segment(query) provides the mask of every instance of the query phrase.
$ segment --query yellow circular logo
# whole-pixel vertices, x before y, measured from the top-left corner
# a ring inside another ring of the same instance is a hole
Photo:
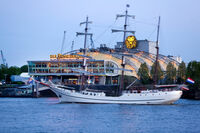
[[[136,47],[136,41],[137,41],[135,36],[131,35],[132,36],[128,36],[125,41],[125,44],[128,49],[132,49]]]

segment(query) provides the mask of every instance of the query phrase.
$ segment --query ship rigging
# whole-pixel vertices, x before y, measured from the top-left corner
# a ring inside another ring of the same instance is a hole
[[[131,48],[135,47],[136,45],[135,31],[133,31],[127,30],[127,18],[129,17],[134,18],[136,17],[132,15],[128,15],[128,9],[126,9],[125,14],[126,15],[117,15],[117,19],[119,17],[125,17],[125,21],[124,28],[123,30],[112,30],[112,32],[124,32],[122,47],[119,53],[117,54],[121,56],[121,69],[119,68],[112,67],[113,70],[120,70],[122,71],[120,81],[120,85],[118,88],[116,95],[110,96],[105,93],[105,92],[87,88],[85,85],[85,77],[87,73],[88,75],[87,64],[87,60],[89,56],[87,56],[87,45],[86,47],[87,39],[87,35],[92,36],[92,33],[88,33],[88,24],[92,22],[88,21],[88,17],[86,17],[86,21],[79,24],[85,24],[85,32],[83,33],[77,32],[77,36],[79,35],[83,35],[85,36],[84,43],[83,55],[79,55],[83,57],[83,59],[82,70],[72,69],[73,71],[77,71],[81,73],[82,73],[81,80],[80,90],[76,90],[72,87],[55,84],[50,81],[46,85],[49,86],[52,91],[56,93],[60,100],[60,102],[67,102],[90,103],[107,103],[130,104],[170,104],[178,100],[182,94],[182,92],[179,88],[182,86],[180,85],[163,85],[161,86],[156,84],[157,82],[157,77],[156,79],[157,74],[155,74],[154,81],[154,88],[153,90],[145,89],[147,90],[142,89],[145,87],[142,87],[138,90],[134,90],[130,89],[128,90],[124,90],[124,72],[126,71],[130,71],[132,70],[125,69],[126,64],[126,60],[125,57],[131,55],[126,52]],[[158,44],[158,39],[159,35],[157,35],[156,50],[157,48],[156,63],[157,65],[158,59],[158,55],[159,51]],[[133,34],[133,35],[126,38],[126,33],[128,32]],[[159,17],[158,30],[157,34],[159,34],[160,19]],[[156,64],[155,73],[157,70],[157,66]],[[162,88],[162,91],[157,89]],[[130,47],[129,48],[129,45],[134,45]]]

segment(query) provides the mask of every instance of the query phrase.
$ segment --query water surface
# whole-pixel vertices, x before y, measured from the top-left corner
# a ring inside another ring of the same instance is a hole
[[[173,105],[131,105],[109,104],[59,104],[58,99],[54,98],[0,98],[0,133],[7,133],[11,132],[16,133],[44,133],[48,132],[67,133],[110,133],[108,132],[115,133],[171,133],[177,132],[184,133],[200,133],[200,114],[200,101],[190,100],[180,100]]]

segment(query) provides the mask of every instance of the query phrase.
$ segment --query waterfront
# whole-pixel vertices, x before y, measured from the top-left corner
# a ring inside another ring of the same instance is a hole
[[[195,133],[200,132],[200,126],[199,128],[200,118],[199,112],[200,108],[200,101],[190,100],[185,100],[181,99],[173,105],[130,105],[108,104],[59,104],[58,99],[54,98],[0,98],[0,132],[3,133],[13,132],[17,133],[26,132],[33,133],[46,132],[85,133],[102,132],[125,133],[129,132],[152,133],[160,133],[158,132],[167,133],[172,132],[191,133]]]

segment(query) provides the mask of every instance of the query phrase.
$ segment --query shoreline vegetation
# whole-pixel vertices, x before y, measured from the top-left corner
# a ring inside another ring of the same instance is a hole
[[[170,61],[167,66],[166,71],[162,71],[159,63],[157,70],[158,70],[158,76],[157,74],[158,80],[158,84],[182,84],[184,83],[188,85],[189,90],[187,91],[183,91],[182,99],[183,98],[188,99],[196,99],[200,100],[200,62],[194,61],[190,61],[187,66],[184,62],[180,62],[178,69],[175,68],[173,64]],[[4,65],[0,65],[0,82],[3,83],[0,87],[0,91],[5,88],[9,87],[13,87],[24,84],[21,82],[11,82],[11,78],[10,80],[11,75],[18,75],[22,73],[23,72],[28,72],[28,66],[24,65],[21,67],[14,66],[8,67]],[[139,80],[139,84],[145,85],[154,83],[153,82],[154,73],[154,69],[149,70],[146,63],[142,63],[144,64],[141,64],[137,74],[138,74]],[[136,78],[131,76],[125,76],[125,86],[129,85]],[[195,81],[195,83],[193,84],[188,84],[184,81],[189,77]],[[155,64],[155,62],[152,66],[153,69]]]

